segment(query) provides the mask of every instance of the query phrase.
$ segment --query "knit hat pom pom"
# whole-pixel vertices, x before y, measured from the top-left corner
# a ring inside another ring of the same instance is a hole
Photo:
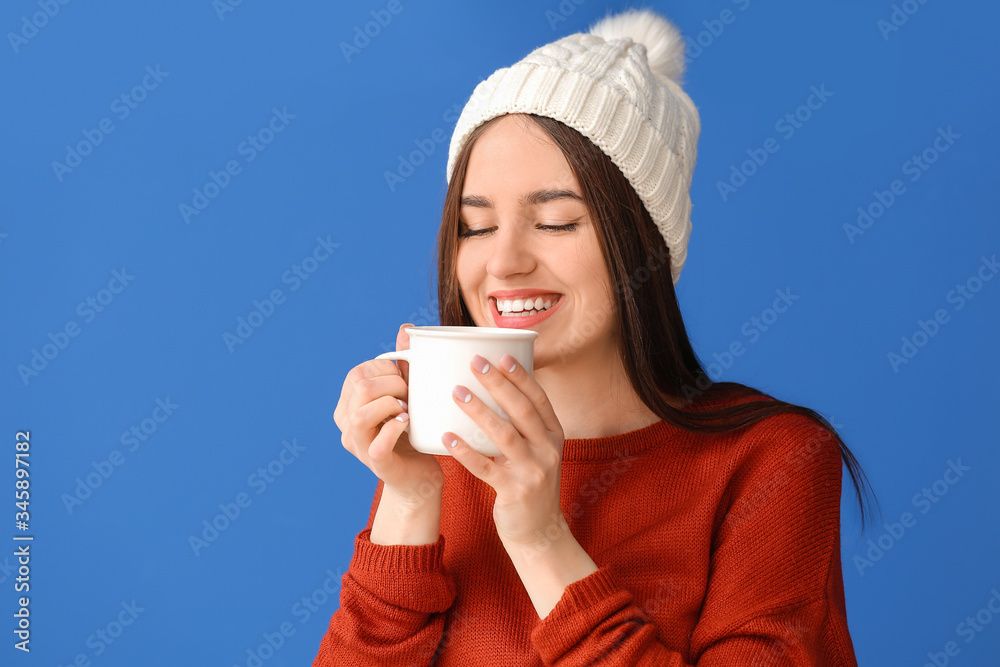
[[[652,11],[635,9],[614,15],[610,15],[599,21],[591,28],[590,33],[607,40],[619,38],[630,38],[634,42],[641,44],[646,48],[648,63],[652,72],[662,78],[667,78],[679,83],[684,73],[685,61],[685,45],[679,29],[662,16]]]

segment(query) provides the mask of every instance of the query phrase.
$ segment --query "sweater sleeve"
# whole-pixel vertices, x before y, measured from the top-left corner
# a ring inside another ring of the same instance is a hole
[[[707,593],[686,654],[669,649],[657,640],[657,627],[605,567],[568,587],[552,612],[533,629],[532,639],[546,665],[565,667],[594,664],[611,665],[726,667],[760,663],[772,666],[857,665],[847,627],[839,549],[841,460],[836,440],[810,419],[784,415],[777,430],[772,425],[734,472],[720,514],[712,549]]]
[[[604,567],[568,587],[554,609],[532,630],[532,640],[546,666],[572,667],[588,665],[610,665],[656,667],[683,667],[689,664],[680,653],[668,649],[657,640],[655,627],[647,615],[634,603],[632,594],[620,586],[613,574]]]
[[[453,603],[456,592],[454,581],[441,565],[445,541],[443,534],[435,544],[411,546],[373,544],[370,540],[371,526],[383,487],[379,481],[367,527],[355,538],[355,551],[342,583],[339,608],[332,616],[327,633],[323,638],[313,667],[338,667],[342,665],[431,664],[443,634],[446,613]]]

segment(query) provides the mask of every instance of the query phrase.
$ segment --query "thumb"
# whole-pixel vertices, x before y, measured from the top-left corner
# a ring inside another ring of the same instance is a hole
[[[398,329],[396,344],[396,350],[409,350],[409,336],[405,329],[414,325],[409,323],[405,323]],[[409,384],[408,361],[397,361],[397,366],[405,382]]]

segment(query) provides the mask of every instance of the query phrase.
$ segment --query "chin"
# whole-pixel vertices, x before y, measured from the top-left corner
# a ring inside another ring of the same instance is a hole
[[[534,368],[535,370],[552,366],[559,362],[560,359],[558,351],[550,349],[544,342],[540,345],[541,335],[536,340],[534,354]]]

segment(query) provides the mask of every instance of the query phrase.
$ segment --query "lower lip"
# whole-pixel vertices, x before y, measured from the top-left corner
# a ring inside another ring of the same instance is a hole
[[[490,305],[494,321],[497,327],[506,328],[527,328],[539,323],[549,317],[555,311],[559,308],[564,300],[564,296],[559,299],[552,307],[531,316],[502,316],[497,309],[495,300],[490,298]]]

